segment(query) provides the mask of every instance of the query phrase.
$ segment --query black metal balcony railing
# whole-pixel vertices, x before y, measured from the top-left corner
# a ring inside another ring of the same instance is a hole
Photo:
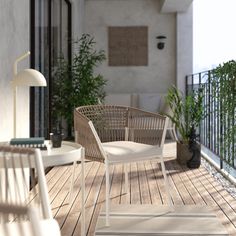
[[[199,128],[200,134],[200,142],[207,148],[215,154],[218,160],[216,161],[220,164],[220,168],[228,170],[228,167],[232,167],[236,170],[236,156],[235,158],[236,150],[236,131],[235,133],[236,121],[235,94],[234,93],[228,94],[224,97],[220,97],[215,94],[220,91],[220,85],[216,83],[217,79],[214,78],[215,74],[213,70],[212,70],[186,76],[186,90],[187,94],[202,88],[204,92],[204,117],[201,123]]]

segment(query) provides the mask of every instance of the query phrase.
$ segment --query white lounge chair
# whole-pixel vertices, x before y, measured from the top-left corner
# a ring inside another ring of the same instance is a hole
[[[98,105],[93,105],[89,106],[84,106],[76,108],[74,114],[74,125],[76,137],[76,141],[85,147],[85,158],[89,160],[102,162],[105,163],[106,169],[106,225],[109,226],[109,220],[110,202],[109,191],[110,187],[109,176],[109,166],[116,164],[158,159],[160,160],[166,189],[168,197],[168,204],[172,211],[172,202],[169,190],[169,186],[162,154],[168,122],[168,118],[159,114],[155,113],[146,112],[136,108],[120,106]],[[126,192],[128,188],[128,174],[126,170],[125,175]]]

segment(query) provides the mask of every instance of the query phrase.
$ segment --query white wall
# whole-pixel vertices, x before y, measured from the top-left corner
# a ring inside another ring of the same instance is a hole
[[[11,87],[10,83],[12,79],[13,75],[13,63],[15,59],[29,50],[29,0],[10,0],[6,1],[0,1],[0,30],[1,34],[0,41],[0,109],[0,141],[8,140],[13,137],[13,96]],[[24,136],[26,137],[29,133],[29,116],[28,93],[28,89],[19,89],[19,98],[20,102],[18,106],[19,107],[18,114],[18,132],[19,136]],[[28,66],[28,59],[23,62],[19,64],[19,70]]]
[[[148,66],[113,67],[108,65],[108,61],[105,62],[98,70],[108,81],[106,88],[107,93],[121,93],[158,92],[162,93],[166,92],[170,85],[176,82],[176,13],[170,13],[160,14],[160,3],[156,0],[85,0],[85,32],[90,34],[95,37],[98,49],[104,49],[108,56],[108,45],[107,26],[148,26]],[[156,36],[163,35],[167,36],[165,48],[162,50],[158,50],[156,46],[157,43]]]

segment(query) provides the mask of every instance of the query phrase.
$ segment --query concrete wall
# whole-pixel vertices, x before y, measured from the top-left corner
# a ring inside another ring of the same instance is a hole
[[[148,59],[149,63],[148,66],[133,67],[109,67],[107,61],[103,65],[98,68],[98,72],[102,73],[108,81],[106,88],[107,93],[151,93],[155,92],[164,93],[172,83],[177,84],[181,87],[183,86],[184,76],[192,71],[192,9],[185,13],[178,14],[176,20],[176,13],[160,13],[160,2],[156,0],[85,0],[74,0],[72,3],[74,38],[78,38],[83,31],[89,33],[95,37],[98,49],[103,49],[107,52],[107,26],[148,26]],[[15,59],[29,50],[30,33],[29,30],[29,0],[10,0],[6,1],[0,1],[0,28],[1,32],[0,43],[0,133],[0,141],[9,140],[13,135],[13,95],[10,83],[13,76],[13,64]],[[29,134],[29,88],[20,88],[18,98],[17,129],[18,137],[27,137]],[[166,47],[162,51],[156,48],[157,41],[155,37],[159,35],[166,35]],[[29,66],[29,60],[23,60],[18,67],[18,71]],[[82,11],[85,6],[85,12]]]
[[[0,30],[1,34],[0,41],[0,108],[0,141],[8,140],[13,137],[13,96],[12,89],[10,84],[13,76],[13,64],[15,59],[29,50],[29,4],[29,0],[9,0],[5,1],[0,1]],[[25,136],[29,135],[29,117],[28,88],[21,88],[19,91],[18,109],[17,118],[18,136]],[[29,66],[29,60],[25,60],[19,64],[18,71]]]
[[[108,81],[106,88],[106,93],[138,93],[142,92],[146,93],[153,92],[165,93],[171,84],[176,83],[176,13],[170,13],[160,14],[160,2],[156,0],[100,0],[87,0],[85,3],[85,12],[84,31],[94,36],[98,49],[104,49],[108,55],[108,35],[107,26],[148,26],[148,66],[140,66],[116,67],[108,66],[108,61],[105,62],[98,70]],[[162,50],[158,50],[156,46],[157,43],[156,36],[163,35],[167,36],[165,48]]]
[[[79,39],[82,35],[84,30],[84,10],[85,0],[73,0],[72,2],[71,0],[72,12],[72,36],[74,40],[75,40]]]
[[[192,4],[189,9],[185,12],[177,13],[176,28],[176,36],[177,34],[176,41],[176,83],[177,87],[183,91],[185,94],[185,76],[193,73],[193,9]]]

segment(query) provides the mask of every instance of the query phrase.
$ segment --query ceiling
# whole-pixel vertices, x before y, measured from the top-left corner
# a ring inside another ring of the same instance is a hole
[[[161,0],[161,12],[164,13],[182,12],[185,12],[189,7],[193,1],[194,0]]]

